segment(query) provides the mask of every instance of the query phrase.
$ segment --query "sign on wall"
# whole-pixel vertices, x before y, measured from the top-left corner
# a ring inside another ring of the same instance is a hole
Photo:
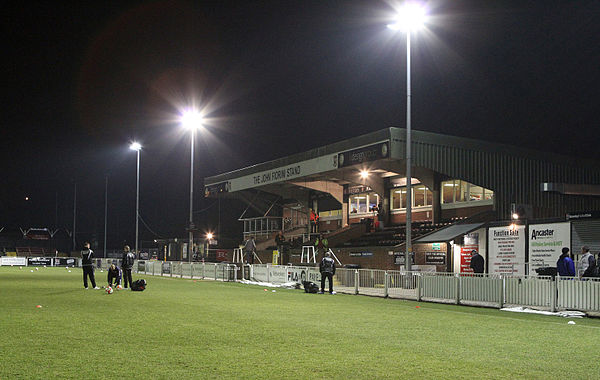
[[[515,226],[493,227],[489,228],[488,238],[489,244],[489,249],[488,256],[489,260],[488,271],[491,274],[504,274],[525,275],[525,226],[516,225]]]
[[[2,256],[0,259],[0,265],[5,266],[11,266],[15,265],[22,266],[26,266],[27,264],[27,258],[25,257],[20,257]]]
[[[556,267],[556,263],[562,252],[563,247],[570,248],[570,234],[571,230],[569,221],[564,223],[538,224],[533,224],[529,225],[529,260],[530,264],[529,275],[537,275],[535,269],[543,267]]]
[[[338,166],[338,158],[337,154],[333,154],[319,157],[295,163],[237,178],[233,178],[224,185],[220,184],[218,191],[224,191],[233,192],[265,185],[289,180],[336,169]],[[211,192],[213,184],[207,186]]]
[[[479,232],[474,232],[469,234],[464,235],[464,243],[460,249],[460,273],[473,273],[473,270],[470,266],[472,255],[473,249],[479,253]]]
[[[29,257],[27,260],[27,265],[30,266],[52,266],[53,262],[53,258],[47,257]]]
[[[343,167],[353,165],[385,158],[389,157],[389,141],[378,143],[345,152],[339,153],[338,158],[338,164],[340,168]]]

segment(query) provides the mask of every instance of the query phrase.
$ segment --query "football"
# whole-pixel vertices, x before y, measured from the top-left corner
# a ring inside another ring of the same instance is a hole
[[[112,294],[114,290],[113,289],[112,287],[108,286],[105,290],[107,294]]]
[[[118,290],[122,290],[123,288],[120,284],[116,286],[117,291]]]

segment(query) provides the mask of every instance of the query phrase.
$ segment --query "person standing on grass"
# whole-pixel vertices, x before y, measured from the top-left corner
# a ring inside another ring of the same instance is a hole
[[[130,247],[125,244],[122,259],[122,269],[124,281],[124,288],[128,289],[128,283],[130,287],[132,283],[132,268],[134,264],[135,259],[135,255],[130,251]]]
[[[565,247],[562,249],[562,253],[557,262],[557,271],[560,276],[573,277],[575,276],[575,268],[574,263],[569,254],[569,248]]]
[[[336,294],[333,290],[333,276],[335,273],[336,268],[335,267],[335,263],[331,256],[329,252],[326,252],[323,258],[320,263],[319,267],[321,275],[321,289],[319,294],[323,294],[325,287],[325,279],[328,279],[329,283],[329,294]]]
[[[470,264],[470,268],[473,269],[473,272],[478,274],[482,274],[484,273],[485,261],[483,257],[475,250],[472,250],[472,255]]]
[[[596,261],[593,255],[589,251],[589,246],[582,246],[582,253],[583,255],[580,260],[579,265],[580,277],[584,278],[585,277],[595,277],[597,273],[596,266]]]
[[[90,278],[91,284],[94,289],[100,289],[96,285],[94,274],[93,259],[93,252],[90,247],[90,242],[84,242],[84,248],[81,252],[82,261],[83,279],[85,289],[88,289],[88,277]]]

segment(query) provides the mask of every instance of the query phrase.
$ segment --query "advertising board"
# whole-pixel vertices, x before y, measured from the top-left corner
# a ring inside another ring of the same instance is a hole
[[[510,226],[496,227],[489,228],[488,238],[489,244],[489,261],[488,270],[490,274],[502,274],[525,275],[525,226],[519,225]]]

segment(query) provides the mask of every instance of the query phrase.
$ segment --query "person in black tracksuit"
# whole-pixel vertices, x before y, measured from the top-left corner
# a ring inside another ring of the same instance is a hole
[[[130,250],[130,246],[126,245],[125,244],[122,259],[122,269],[124,281],[124,288],[128,288],[128,283],[130,287],[132,284],[132,268],[134,264],[135,256]]]
[[[327,278],[329,282],[329,294],[336,294],[333,290],[333,276],[335,273],[335,263],[331,256],[329,252],[326,252],[323,258],[320,263],[319,267],[321,275],[321,289],[319,293],[322,294],[324,293],[325,283],[325,279]]]
[[[108,286],[113,286],[113,279],[114,281],[114,285],[116,286],[121,284],[122,274],[122,272],[120,268],[113,263],[109,267],[107,276]]]
[[[84,242],[84,248],[81,252],[82,262],[83,276],[83,280],[85,289],[88,289],[88,276],[94,289],[100,289],[96,285],[94,274],[93,259],[93,252],[90,248],[90,242]]]

